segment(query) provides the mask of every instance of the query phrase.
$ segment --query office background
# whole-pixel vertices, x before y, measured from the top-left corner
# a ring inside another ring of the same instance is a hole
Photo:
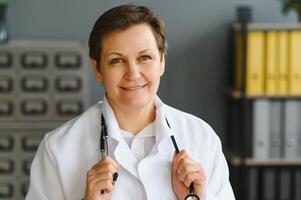
[[[165,21],[169,48],[166,60],[166,72],[161,81],[159,95],[164,102],[179,109],[196,115],[202,118],[210,124],[225,143],[226,135],[227,117],[226,113],[227,105],[225,100],[228,81],[230,55],[230,47],[229,34],[230,26],[236,19],[235,9],[239,5],[250,5],[253,9],[253,22],[285,22],[296,21],[297,17],[293,12],[285,16],[281,13],[281,5],[279,0],[191,0],[187,1],[175,0],[130,1],[90,0],[86,1],[78,0],[12,0],[7,11],[7,17],[10,39],[51,40],[79,40],[86,42],[94,22],[101,13],[113,6],[124,3],[133,2],[149,6],[155,10],[161,17]],[[102,99],[103,92],[100,85],[95,80],[90,70],[90,83],[91,105]]]
[[[229,82],[234,79],[229,77],[234,65],[233,60],[231,33],[232,25],[236,20],[236,7],[242,5],[249,5],[252,9],[253,22],[265,23],[276,22],[297,22],[297,17],[295,13],[290,13],[286,16],[281,13],[281,0],[190,0],[186,1],[176,0],[129,1],[91,0],[11,0],[6,14],[10,40],[47,41],[45,46],[35,47],[34,43],[28,42],[26,46],[18,44],[14,46],[0,45],[0,66],[5,67],[5,61],[9,60],[8,52],[12,52],[12,58],[17,59],[11,67],[1,69],[0,75],[0,199],[11,200],[23,199],[27,191],[30,165],[39,143],[45,133],[82,111],[88,105],[92,105],[103,98],[103,92],[100,84],[95,81],[90,64],[80,62],[79,66],[72,68],[72,64],[79,54],[79,60],[88,53],[88,49],[83,50],[82,45],[69,47],[65,41],[80,41],[86,45],[90,32],[95,21],[101,13],[116,5],[132,2],[148,6],[152,8],[159,14],[166,24],[168,47],[168,54],[166,58],[166,71],[161,80],[159,95],[164,102],[178,109],[194,114],[208,122],[220,137],[224,146],[231,150],[238,150],[238,161],[236,156],[225,151],[229,164],[231,175],[231,182],[238,199],[248,200],[240,196],[248,196],[248,199],[261,199],[263,191],[268,195],[275,197],[270,199],[292,200],[292,196],[297,191],[294,199],[301,199],[301,194],[298,189],[301,183],[300,159],[293,159],[287,162],[280,160],[274,164],[268,152],[273,146],[261,145],[268,155],[263,159],[259,159],[256,154],[245,155],[245,151],[258,150],[259,154],[263,155],[261,150],[252,139],[259,135],[268,138],[264,142],[268,143],[271,132],[263,131],[273,126],[250,114],[245,103],[249,101],[248,97],[241,101],[244,106],[240,107],[240,103],[228,94],[230,87]],[[262,117],[265,113],[269,119],[269,105],[278,104],[278,98],[274,99],[267,96],[262,96],[254,100],[253,111]],[[5,107],[1,104],[8,99],[17,108],[8,119],[2,116]],[[41,107],[35,102],[35,98],[45,100],[49,107],[48,111],[37,113]],[[49,60],[43,70],[35,69],[36,62],[43,62],[43,53]],[[1,92],[10,85],[8,76],[15,81],[13,92],[9,93]],[[290,96],[282,96],[283,104],[292,100]],[[28,109],[22,110],[22,104],[24,100],[28,100]],[[251,119],[260,123],[249,129],[252,124]],[[273,123],[282,117],[283,113],[272,115],[278,117]],[[24,75],[26,82],[19,84]],[[288,109],[289,113],[297,113],[292,109]],[[260,131],[253,131],[251,128],[260,128]],[[85,67],[89,72],[87,80]],[[50,87],[45,86],[48,80]],[[284,130],[283,137],[288,135]],[[229,103],[229,99],[233,101],[233,105]],[[28,59],[23,62],[23,56]],[[256,53],[258,47],[253,48]],[[68,65],[63,66],[66,60]],[[53,43],[57,40],[63,42]],[[25,69],[27,63],[30,67]],[[89,95],[84,94],[89,90]],[[69,66],[71,70],[64,68]],[[280,135],[280,129],[276,132]],[[39,86],[42,91],[38,92]],[[279,103],[280,107],[285,107]]]

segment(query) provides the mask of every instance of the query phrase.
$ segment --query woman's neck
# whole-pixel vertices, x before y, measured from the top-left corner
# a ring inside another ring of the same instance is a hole
[[[153,103],[150,104],[142,108],[132,109],[134,108],[122,108],[115,106],[111,104],[113,110],[120,129],[122,129],[135,135],[141,131],[142,129],[155,120],[156,111],[155,106]]]

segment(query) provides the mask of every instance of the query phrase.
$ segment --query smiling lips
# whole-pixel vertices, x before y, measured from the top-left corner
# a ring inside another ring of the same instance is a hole
[[[143,84],[145,85],[140,85],[132,87],[120,87],[123,89],[129,91],[133,91],[138,90],[145,87],[147,84]]]

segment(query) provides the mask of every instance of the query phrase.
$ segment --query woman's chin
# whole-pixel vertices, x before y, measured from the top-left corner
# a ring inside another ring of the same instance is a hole
[[[126,108],[138,109],[142,109],[146,107],[148,107],[151,102],[150,98],[146,98],[146,96],[141,96],[143,97],[127,98],[122,101],[122,103],[125,107],[126,105]]]

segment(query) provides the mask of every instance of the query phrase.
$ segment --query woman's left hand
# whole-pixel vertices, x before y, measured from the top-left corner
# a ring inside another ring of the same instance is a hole
[[[178,199],[179,200],[184,200],[184,199],[189,192],[189,187],[191,183],[193,183],[194,189],[195,194],[201,199],[203,199],[205,188],[206,179],[204,171],[199,163],[191,159],[188,153],[184,150],[183,150],[178,153],[179,154],[174,154],[172,165],[172,183],[173,189]]]

